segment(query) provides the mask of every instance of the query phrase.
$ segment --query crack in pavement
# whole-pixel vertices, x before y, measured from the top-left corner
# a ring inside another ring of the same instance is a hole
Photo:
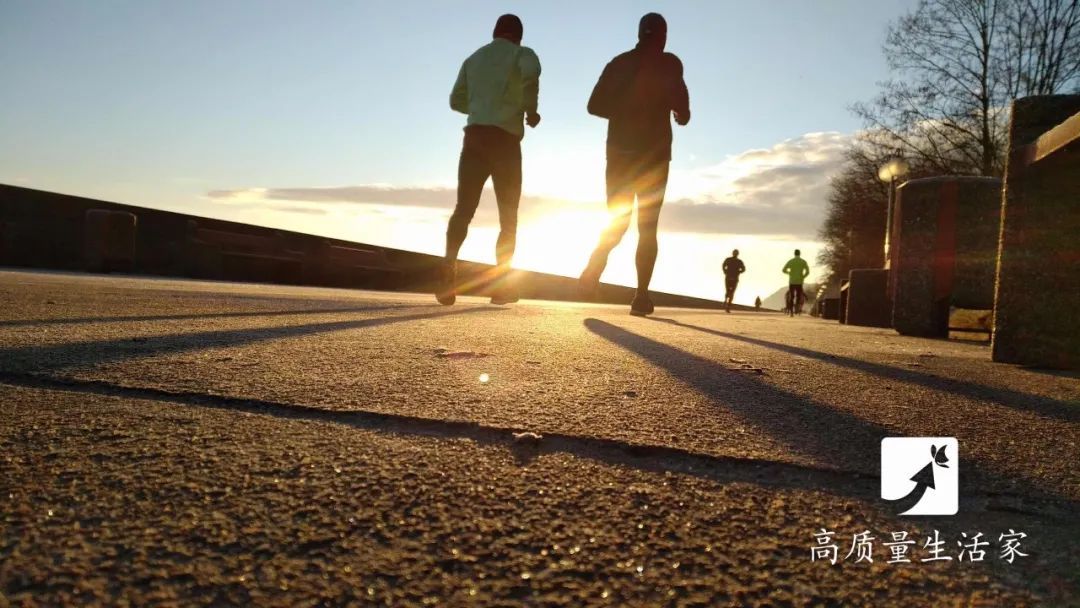
[[[748,483],[763,486],[836,493],[871,502],[877,500],[877,476],[858,472],[757,459],[703,454],[676,447],[635,443],[623,440],[544,432],[540,440],[523,441],[520,434],[531,429],[494,426],[460,420],[446,420],[364,410],[343,411],[277,401],[122,385],[99,380],[81,380],[38,374],[0,371],[0,386],[16,387],[162,402],[202,408],[250,413],[284,419],[344,425],[376,432],[443,439],[468,439],[482,445],[506,447],[523,466],[541,454],[563,453],[609,465],[627,467],[658,474],[684,474],[720,483]],[[1039,500],[1040,505],[1053,507],[1049,511],[1029,509],[1012,505],[999,510],[1068,519],[1068,508],[1051,500]],[[1024,500],[1028,497],[994,492],[979,493],[981,499],[1004,497]]]

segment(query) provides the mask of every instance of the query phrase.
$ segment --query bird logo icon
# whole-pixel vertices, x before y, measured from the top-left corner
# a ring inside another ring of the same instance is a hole
[[[935,464],[944,468],[949,468],[948,464],[949,460],[945,452],[947,446],[944,445],[939,448],[932,444],[931,447],[931,454],[934,460],[934,464]]]

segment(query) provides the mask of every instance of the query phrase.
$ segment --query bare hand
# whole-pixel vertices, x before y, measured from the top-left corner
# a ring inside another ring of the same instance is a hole
[[[538,113],[532,112],[526,114],[526,123],[529,127],[534,128],[541,122],[541,117]]]

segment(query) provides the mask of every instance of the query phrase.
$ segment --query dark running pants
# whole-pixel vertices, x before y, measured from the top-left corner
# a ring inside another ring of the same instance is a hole
[[[663,155],[617,153],[609,150],[606,169],[607,203],[611,219],[590,259],[589,268],[598,275],[605,269],[610,253],[623,237],[629,226],[636,196],[637,222],[639,237],[636,255],[638,292],[646,292],[650,284],[658,252],[658,220],[666,189],[669,171],[670,160]]]
[[[492,180],[499,213],[500,231],[496,246],[496,259],[501,271],[507,270],[512,262],[516,243],[516,236],[522,177],[520,139],[499,127],[484,125],[474,125],[466,128],[459,161],[457,199],[447,230],[446,259],[455,262],[479,203],[484,186],[490,176]]]
[[[739,280],[736,276],[736,278],[726,278],[725,283],[726,289],[725,300],[732,300],[738,284]]]

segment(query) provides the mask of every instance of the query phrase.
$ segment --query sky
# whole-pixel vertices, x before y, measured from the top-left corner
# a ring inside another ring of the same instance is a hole
[[[523,190],[516,267],[577,276],[606,221],[603,182],[605,122],[585,112],[587,98],[606,61],[635,45],[637,19],[656,10],[669,21],[668,50],[682,58],[693,118],[687,127],[676,127],[671,174],[661,222],[661,249],[652,288],[717,299],[723,298],[722,260],[738,247],[747,266],[735,302],[749,303],[787,284],[779,270],[797,247],[811,263],[813,280],[829,178],[837,171],[845,144],[862,125],[847,108],[872,96],[888,72],[880,49],[888,22],[914,7],[914,0],[800,0],[647,2],[604,0],[586,2],[173,0],[0,0],[0,182],[439,254],[455,196],[456,169],[465,117],[448,109],[448,95],[461,63],[472,51],[488,42],[497,15],[514,11],[524,22],[524,41],[541,59],[540,122],[523,140]],[[461,257],[492,262],[498,218],[490,192],[482,202]],[[633,229],[612,257],[604,281],[633,284]]]

